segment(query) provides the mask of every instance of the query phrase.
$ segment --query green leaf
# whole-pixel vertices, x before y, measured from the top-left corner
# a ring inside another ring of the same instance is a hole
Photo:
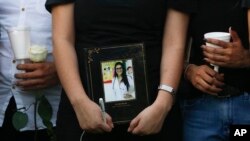
[[[47,127],[48,130],[51,130],[53,127],[53,125],[51,121],[43,120],[43,124]]]
[[[41,118],[46,121],[50,121],[52,117],[52,107],[45,96],[42,96],[38,105],[38,113]]]
[[[25,127],[28,122],[28,117],[26,113],[23,113],[19,111],[18,111],[16,112],[15,112],[12,118],[12,123],[15,129],[18,130],[19,130]]]

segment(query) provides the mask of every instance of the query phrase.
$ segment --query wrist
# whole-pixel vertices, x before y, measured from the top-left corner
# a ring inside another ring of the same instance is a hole
[[[163,90],[159,90],[158,93],[158,95],[154,103],[154,105],[155,105],[160,109],[163,111],[166,111],[167,112],[171,110],[172,106],[174,103],[174,97],[168,92]]]
[[[86,94],[80,94],[74,98],[73,99],[71,96],[70,101],[71,104],[73,108],[74,106],[74,108],[80,105],[82,104],[80,103],[88,103],[89,100],[90,102],[90,100]]]
[[[184,67],[184,73],[183,71],[184,79],[188,80],[189,78],[188,79],[188,75],[190,68],[194,65],[192,64],[186,64]]]
[[[158,90],[161,91],[161,90],[166,92],[174,97],[175,97],[176,93],[176,90],[172,87],[166,84],[161,84],[158,86]]]

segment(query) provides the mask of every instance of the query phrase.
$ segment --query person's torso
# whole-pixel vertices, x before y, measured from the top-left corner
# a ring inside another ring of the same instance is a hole
[[[77,43],[89,44],[99,46],[120,44],[132,42],[144,41],[153,42],[157,42],[161,41],[162,30],[165,18],[166,4],[165,0],[106,0],[76,0],[75,7],[75,13],[76,37]]]
[[[167,4],[166,0],[76,0],[75,5],[75,19],[76,41],[76,47],[78,51],[78,57],[83,55],[81,53],[81,48],[119,45],[133,43],[139,43],[143,42],[145,46],[146,59],[146,63],[150,93],[155,94],[157,91],[157,86],[159,82],[159,73],[161,57],[162,39],[163,27],[165,19]],[[82,59],[78,59],[81,66],[81,62]],[[85,77],[81,79],[86,80]],[[85,71],[82,71],[83,75]],[[80,70],[84,70],[83,68]]]
[[[34,125],[33,118],[33,108],[28,107],[32,107],[35,100],[35,91],[24,91],[15,86],[17,80],[14,76],[17,72],[21,72],[16,69],[16,65],[20,62],[14,60],[14,55],[11,46],[9,38],[6,30],[11,27],[18,26],[30,26],[31,44],[36,43],[40,43],[48,48],[49,52],[47,60],[52,61],[53,59],[51,52],[52,52],[51,29],[51,16],[49,12],[47,12],[44,6],[46,0],[0,0],[0,30],[1,33],[0,42],[0,100],[1,106],[0,113],[4,113],[7,106],[9,102],[10,97],[14,96],[16,101],[17,107],[18,108],[26,107],[29,119],[28,125],[22,130],[33,130]],[[44,92],[49,101],[52,105],[54,111],[52,121],[55,126],[55,120],[57,109],[59,103],[61,87],[59,86],[55,86],[44,90]],[[2,125],[4,114],[0,114],[0,126]],[[39,127],[44,128],[42,121],[38,120]]]

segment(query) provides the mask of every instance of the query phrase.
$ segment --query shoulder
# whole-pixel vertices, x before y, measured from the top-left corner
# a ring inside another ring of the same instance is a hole
[[[168,5],[169,7],[177,10],[180,11],[187,13],[192,13],[196,12],[198,5],[198,0],[168,0]]]
[[[56,5],[67,4],[68,3],[72,3],[76,1],[77,0],[47,0],[45,4],[46,9],[50,12],[51,12],[51,8]]]
[[[242,0],[242,3],[241,4],[243,8],[250,8],[250,0]]]

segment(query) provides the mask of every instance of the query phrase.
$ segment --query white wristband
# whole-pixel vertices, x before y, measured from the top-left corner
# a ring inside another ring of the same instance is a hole
[[[173,96],[175,96],[176,92],[177,91],[173,90],[175,89],[170,86],[165,84],[161,84],[158,86],[158,90],[163,90],[169,93]]]

